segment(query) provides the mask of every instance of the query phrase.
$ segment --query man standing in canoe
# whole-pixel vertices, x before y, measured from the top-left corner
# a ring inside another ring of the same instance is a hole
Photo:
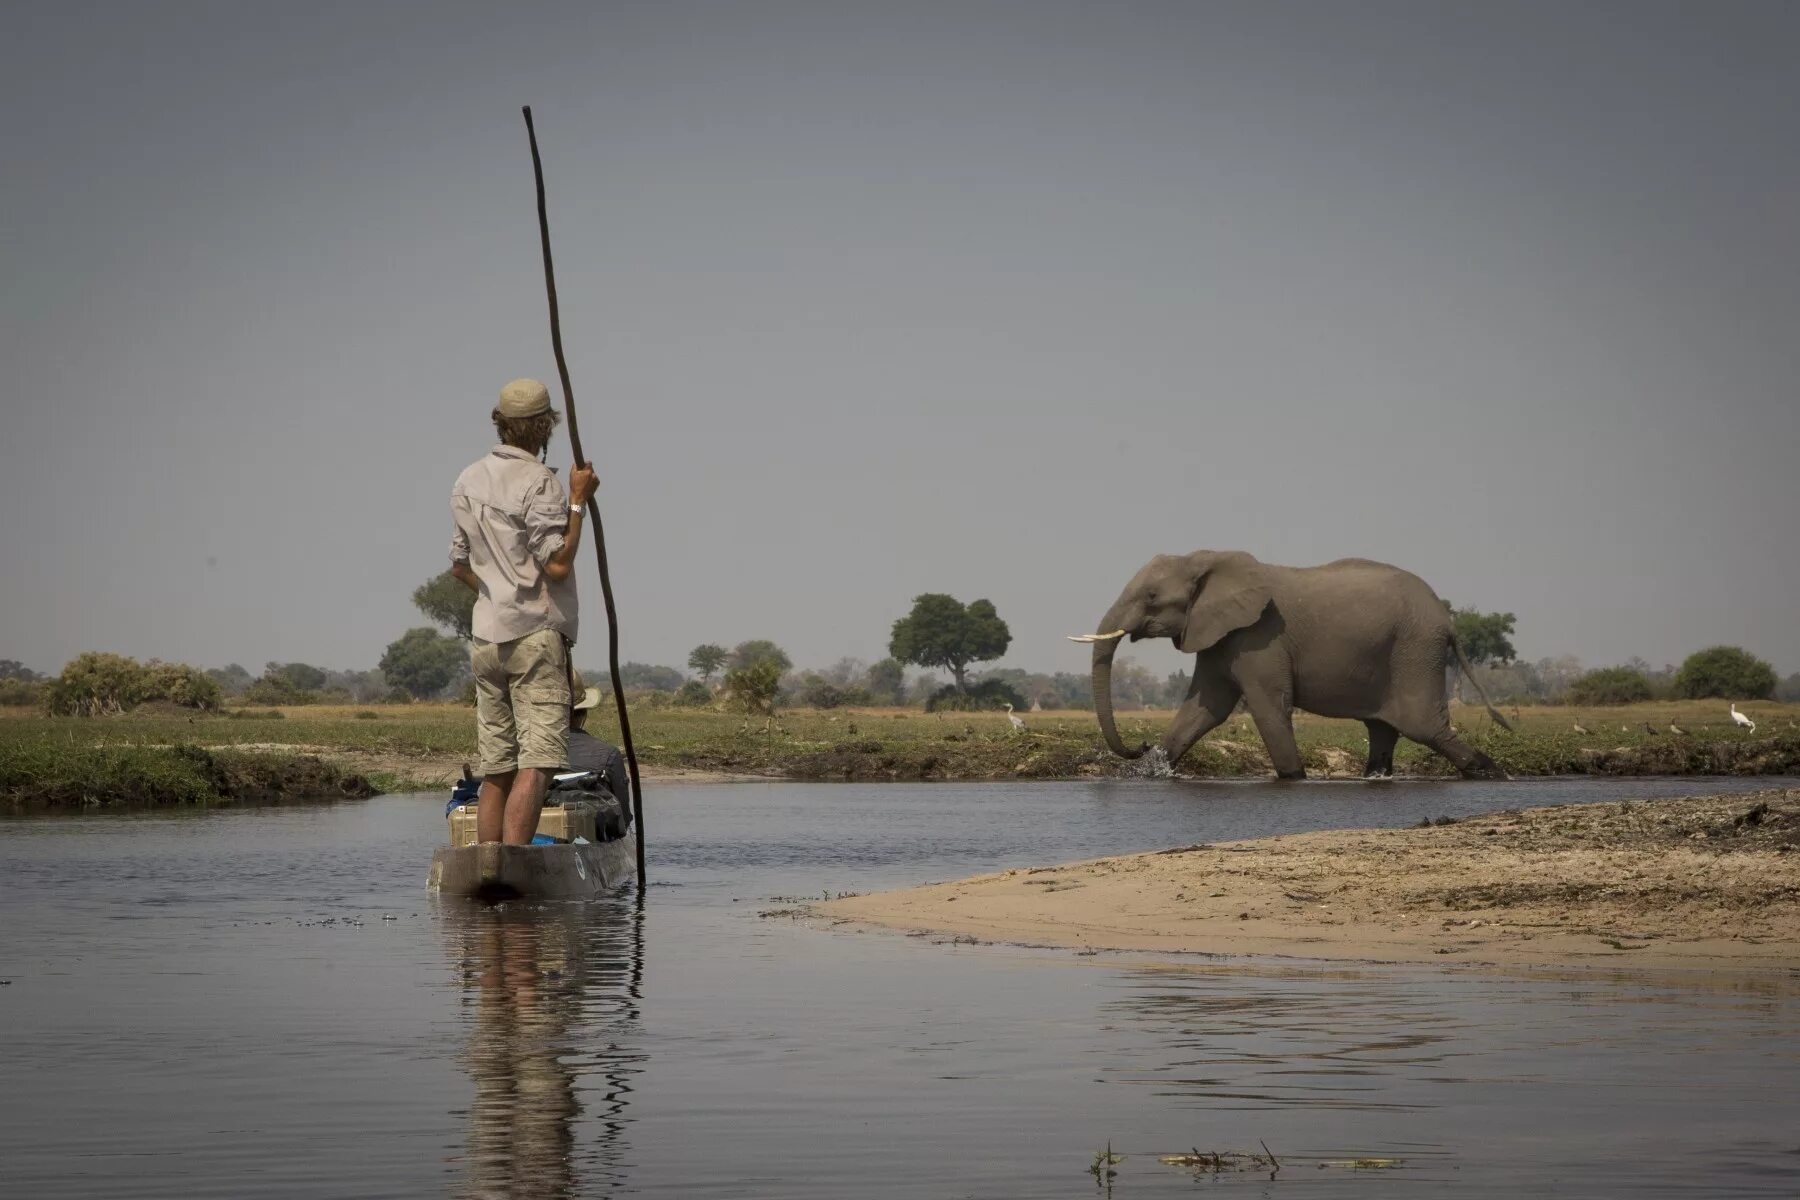
[[[550,779],[566,763],[571,698],[569,652],[577,633],[578,607],[572,568],[580,540],[585,505],[597,486],[591,466],[574,466],[567,491],[542,459],[559,418],[541,381],[522,379],[506,384],[491,415],[501,443],[459,475],[450,498],[455,529],[450,550],[452,575],[478,594],[473,611],[471,665],[476,687],[479,759],[482,776],[477,821],[478,841],[526,844],[533,838]]]

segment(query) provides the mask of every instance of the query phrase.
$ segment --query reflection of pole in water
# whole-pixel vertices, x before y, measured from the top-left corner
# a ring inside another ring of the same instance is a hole
[[[643,963],[641,913],[616,898],[595,903],[530,909],[520,904],[491,909],[446,902],[442,910],[461,956],[461,977],[474,1015],[464,1060],[476,1090],[470,1115],[467,1197],[567,1197],[585,1175],[586,1192],[609,1193],[625,1183],[624,1140],[632,1078],[641,1069],[642,1053],[626,1042],[638,1019]],[[596,1077],[598,1135],[578,1145],[574,1123],[582,1111],[583,1076]]]

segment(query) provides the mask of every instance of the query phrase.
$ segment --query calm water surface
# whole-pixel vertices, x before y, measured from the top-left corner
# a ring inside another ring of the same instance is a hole
[[[1241,1195],[1800,1196],[1800,975],[1643,977],[1594,971],[1517,973],[1203,960],[1168,966],[820,928],[758,915],[787,901],[1175,844],[1316,828],[1396,824],[1517,805],[1771,785],[1774,781],[1588,781],[1443,783],[656,786],[649,794],[652,884],[641,912],[631,896],[596,904],[490,911],[428,897],[424,869],[444,830],[436,795],[304,807],[0,820],[0,1031],[0,1194],[11,1196],[275,1196],[1092,1197],[1106,1192],[1086,1169],[1107,1140],[1123,1156],[1110,1189],[1118,1197],[1187,1195],[1197,1184]],[[1283,1169],[1203,1179],[1156,1161],[1160,1153],[1258,1147],[1272,1148]],[[1355,1158],[1400,1160],[1387,1170],[1351,1169]]]

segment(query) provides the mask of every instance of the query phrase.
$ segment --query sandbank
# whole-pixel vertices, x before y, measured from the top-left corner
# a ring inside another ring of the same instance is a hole
[[[1634,965],[1656,967],[1800,969],[1800,788],[1752,793],[1513,810],[1409,829],[1336,830],[1182,848],[1061,865],[1024,867],[952,882],[834,900],[814,909],[827,918],[982,940],[1086,950],[1219,955],[1274,955],[1370,961]]]

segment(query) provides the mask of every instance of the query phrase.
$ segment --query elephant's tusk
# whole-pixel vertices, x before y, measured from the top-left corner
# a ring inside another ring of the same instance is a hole
[[[1126,630],[1121,629],[1108,633],[1102,634],[1068,635],[1067,640],[1078,642],[1090,643],[1107,640],[1111,640],[1125,636]]]

